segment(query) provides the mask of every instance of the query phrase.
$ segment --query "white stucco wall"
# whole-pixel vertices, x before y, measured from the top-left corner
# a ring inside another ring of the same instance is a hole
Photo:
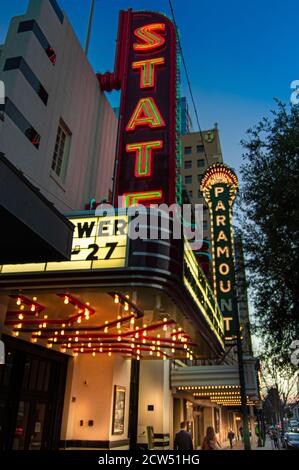
[[[0,128],[0,151],[30,178],[35,185],[62,211],[82,210],[92,197],[99,201],[107,196],[112,186],[112,181],[117,130],[117,119],[105,95],[100,91],[97,79],[67,18],[61,25],[49,1],[31,0],[26,14],[12,19],[5,43],[1,49],[0,64],[0,79],[6,84],[6,94],[28,121],[42,137],[38,151],[7,116]],[[57,181],[51,170],[51,166],[56,138],[58,124],[61,118],[72,132],[71,145],[65,180]],[[48,105],[44,104],[19,70],[3,71],[6,58],[22,56],[49,94]],[[33,32],[17,33],[19,22],[34,18],[58,56],[55,67],[51,63]]]
[[[131,361],[120,356],[116,356],[98,355],[94,357],[88,354],[82,354],[73,359],[69,367],[66,391],[61,436],[61,440],[80,440],[99,441],[97,440],[111,441],[127,439],[128,435],[129,402],[130,390],[130,375]],[[123,435],[112,435],[112,424],[114,385],[118,385],[126,388],[125,411],[125,428]],[[92,427],[88,426],[88,420],[93,420],[94,424]],[[80,426],[80,420],[83,420],[83,426]]]

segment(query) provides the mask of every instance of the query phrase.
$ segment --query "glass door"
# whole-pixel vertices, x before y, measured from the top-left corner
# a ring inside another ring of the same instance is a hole
[[[34,403],[31,418],[30,434],[29,445],[29,450],[40,450],[42,446],[42,439],[44,426],[46,406],[45,403]]]
[[[13,450],[41,450],[43,443],[42,439],[43,433],[46,409],[46,404],[32,400],[23,400],[19,402],[17,418],[13,443]]]

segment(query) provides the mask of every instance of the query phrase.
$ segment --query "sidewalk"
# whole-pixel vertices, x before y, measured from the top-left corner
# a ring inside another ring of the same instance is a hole
[[[271,440],[267,437],[265,442],[265,446],[263,447],[257,447],[256,445],[252,445],[252,450],[285,450],[281,448],[279,449],[273,449],[271,445]],[[233,449],[230,449],[230,446],[225,447],[223,450],[233,450],[231,451],[238,450],[244,450],[244,447],[243,442],[239,441],[235,443],[234,442]]]

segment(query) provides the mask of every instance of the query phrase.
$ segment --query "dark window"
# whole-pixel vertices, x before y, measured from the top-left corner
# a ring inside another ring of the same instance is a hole
[[[185,147],[184,150],[184,154],[186,155],[190,155],[192,152],[192,147]]]
[[[34,128],[30,124],[27,120],[9,98],[6,98],[5,105],[0,105],[0,112],[2,109],[5,113],[14,123],[19,129],[30,141],[38,150],[40,143],[40,136]]]
[[[200,182],[201,182],[203,175],[197,175],[197,181]]]
[[[193,191],[191,190],[189,191],[188,192],[191,199],[193,196]]]
[[[203,153],[204,151],[204,145],[200,144],[198,145],[197,145],[196,149],[197,153]]]
[[[204,220],[203,223],[203,230],[207,230],[208,228],[208,222]]]
[[[24,21],[19,23],[18,33],[26,32],[31,31],[35,34],[36,38],[37,38],[52,64],[55,65],[56,61],[56,54],[44,34],[35,20],[27,20],[29,21]]]
[[[191,169],[192,167],[192,161],[190,160],[186,161],[184,163],[184,168],[187,169]]]
[[[205,160],[203,159],[199,159],[201,160],[197,160],[197,166],[200,168],[204,168],[205,166]]]
[[[202,193],[199,189],[198,191],[198,195],[197,195],[200,200],[202,197]]]
[[[59,6],[56,0],[49,0],[51,5],[57,16],[61,24],[63,23],[64,19],[64,15]]]
[[[38,95],[45,105],[47,105],[48,98],[48,94],[36,76],[27,63],[24,58],[20,57],[16,57],[14,58],[10,58],[6,60],[4,67],[4,71],[19,69],[32,87]]]
[[[191,184],[192,182],[192,175],[187,175],[189,176],[185,176],[185,184]]]

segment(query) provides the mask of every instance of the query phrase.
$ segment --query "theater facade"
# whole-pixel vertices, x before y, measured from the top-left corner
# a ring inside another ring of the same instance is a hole
[[[162,446],[168,442],[174,427],[173,399],[170,383],[170,368],[217,356],[223,351],[224,331],[223,320],[216,300],[186,240],[130,240],[128,236],[129,219],[126,215],[96,217],[91,212],[69,218],[75,227],[73,239],[72,256],[70,261],[15,265],[3,265],[0,270],[2,335],[6,348],[7,361],[1,376],[1,445],[4,449],[98,448],[128,448],[148,441],[148,427],[152,427]]]

